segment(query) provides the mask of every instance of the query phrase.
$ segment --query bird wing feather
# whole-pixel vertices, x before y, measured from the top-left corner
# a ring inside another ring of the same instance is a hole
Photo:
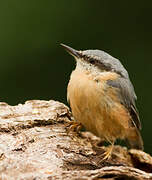
[[[116,88],[117,93],[121,104],[122,104],[126,107],[130,114],[133,125],[138,129],[141,129],[141,124],[137,108],[136,109],[135,100],[137,99],[133,86],[128,78],[119,77],[118,79],[114,80],[109,80],[108,79],[107,84],[110,86],[114,88]]]

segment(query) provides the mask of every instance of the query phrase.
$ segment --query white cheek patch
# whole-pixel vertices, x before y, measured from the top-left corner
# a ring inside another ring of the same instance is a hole
[[[106,71],[103,71],[96,66],[92,64],[91,64],[88,62],[80,59],[76,59],[77,64],[76,68],[78,68],[82,70],[85,70],[86,72],[86,70],[92,73],[93,74],[98,74],[99,76],[99,73],[102,73]]]

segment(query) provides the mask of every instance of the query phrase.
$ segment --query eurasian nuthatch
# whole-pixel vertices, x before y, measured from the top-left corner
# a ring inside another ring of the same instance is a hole
[[[137,109],[135,104],[135,100],[137,99],[133,86],[129,78],[129,76],[126,70],[123,66],[118,59],[115,58],[103,51],[99,50],[90,50],[78,51],[68,46],[61,44],[66,50],[69,53],[75,58],[76,62],[76,69],[72,72],[68,86],[67,91],[67,98],[72,110],[73,115],[75,120],[80,123],[89,131],[93,133],[97,136],[107,141],[112,145],[109,151],[104,158],[109,158],[111,154],[114,143],[117,139],[123,139],[127,141],[130,148],[139,149],[143,150],[143,142],[139,130],[141,129],[141,125]]]

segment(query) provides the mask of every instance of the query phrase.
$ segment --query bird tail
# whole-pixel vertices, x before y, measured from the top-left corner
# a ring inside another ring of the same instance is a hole
[[[130,130],[129,129],[126,139],[126,143],[127,143],[129,148],[132,149],[136,149],[143,150],[144,149],[143,142],[142,138],[139,131],[137,130],[139,129],[134,128]]]

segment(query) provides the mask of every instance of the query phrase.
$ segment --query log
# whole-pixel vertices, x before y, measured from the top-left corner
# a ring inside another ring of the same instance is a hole
[[[3,102],[0,103],[0,179],[14,180],[21,179],[29,180],[34,179],[52,179],[50,180],[59,179],[63,179],[67,180],[76,179],[88,179],[92,180],[99,179],[113,180],[124,179],[143,180],[152,179],[152,157],[148,154],[142,151],[133,149],[129,150],[125,147],[117,145],[114,148],[111,158],[105,161],[102,161],[103,154],[108,147],[103,146],[99,146],[100,139],[88,132],[83,132],[79,133],[67,130],[73,118],[68,107],[62,103],[55,101],[31,100],[24,103],[26,104],[19,104],[16,106],[11,106]]]

